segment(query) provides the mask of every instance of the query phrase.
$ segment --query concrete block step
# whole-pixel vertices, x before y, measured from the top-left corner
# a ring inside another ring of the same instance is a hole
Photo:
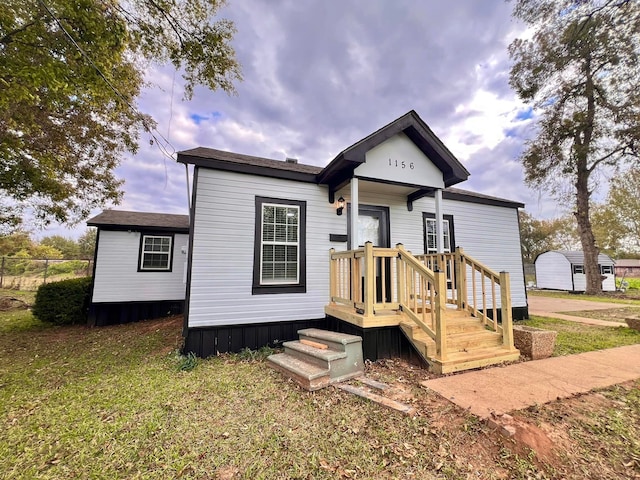
[[[269,356],[267,360],[270,366],[291,378],[304,388],[311,391],[326,387],[331,383],[329,369],[321,367],[284,353],[280,353]]]
[[[321,349],[302,343],[299,341],[289,341],[283,343],[285,353],[297,358],[307,361],[321,367],[330,368],[331,363],[347,357],[347,353],[343,351],[338,351],[331,349]]]
[[[299,338],[306,338],[321,343],[325,343],[331,348],[338,350],[344,350],[344,348],[336,348],[333,346],[346,346],[350,344],[362,342],[362,338],[358,336],[336,332],[312,328],[304,329],[298,331]]]

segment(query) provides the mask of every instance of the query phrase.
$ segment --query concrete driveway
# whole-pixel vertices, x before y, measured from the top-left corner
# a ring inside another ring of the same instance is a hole
[[[529,312],[531,315],[556,318],[583,323],[606,326],[614,326],[625,325],[621,322],[601,320],[558,313],[559,312],[575,312],[591,310],[603,310],[617,308],[624,308],[630,304],[597,302],[579,299],[570,299],[540,296],[534,295],[528,295]]]

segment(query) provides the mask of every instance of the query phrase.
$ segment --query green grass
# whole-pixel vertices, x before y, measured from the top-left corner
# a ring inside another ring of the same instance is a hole
[[[560,291],[538,290],[529,290],[526,295],[535,296],[541,296],[557,298],[562,298],[574,300],[584,300],[600,302],[625,304],[634,305],[640,305],[640,291],[635,291],[631,290],[625,293],[624,295],[616,292],[605,293],[599,296],[587,295],[579,293],[571,293]]]
[[[606,327],[587,325],[574,322],[550,318],[532,316],[529,320],[516,322],[517,325],[522,325],[557,331],[556,342],[554,352],[554,356],[568,355],[609,348],[640,343],[640,332],[626,327]]]
[[[378,478],[460,479],[465,478],[549,478],[555,470],[526,454],[475,418],[402,376],[395,380],[412,391],[417,414],[410,418],[330,387],[310,394],[265,365],[264,352],[248,352],[195,361],[178,354],[181,318],[99,328],[77,326],[45,327],[24,310],[15,314],[0,313],[0,443],[0,478],[23,479],[102,478],[163,479]],[[609,470],[590,470],[590,464],[573,459],[566,463],[571,478],[590,478]],[[625,450],[617,447],[614,458],[626,458]]]

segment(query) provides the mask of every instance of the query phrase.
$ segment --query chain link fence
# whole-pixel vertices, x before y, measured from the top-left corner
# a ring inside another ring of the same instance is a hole
[[[7,257],[1,257],[0,266],[0,288],[16,290],[36,291],[41,284],[72,278],[87,277],[92,275],[93,269],[93,260],[79,259],[42,259]]]

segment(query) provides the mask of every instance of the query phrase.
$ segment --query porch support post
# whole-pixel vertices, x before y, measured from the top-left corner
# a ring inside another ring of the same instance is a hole
[[[351,196],[351,227],[350,231],[351,235],[351,249],[355,250],[359,247],[358,230],[359,199],[358,192],[358,178],[353,177],[350,184],[351,190],[350,194]]]
[[[444,238],[443,225],[442,202],[442,189],[435,189],[435,206],[436,228],[436,233],[437,239],[436,243],[437,253],[440,254],[444,253]],[[441,264],[439,267],[443,267]]]

